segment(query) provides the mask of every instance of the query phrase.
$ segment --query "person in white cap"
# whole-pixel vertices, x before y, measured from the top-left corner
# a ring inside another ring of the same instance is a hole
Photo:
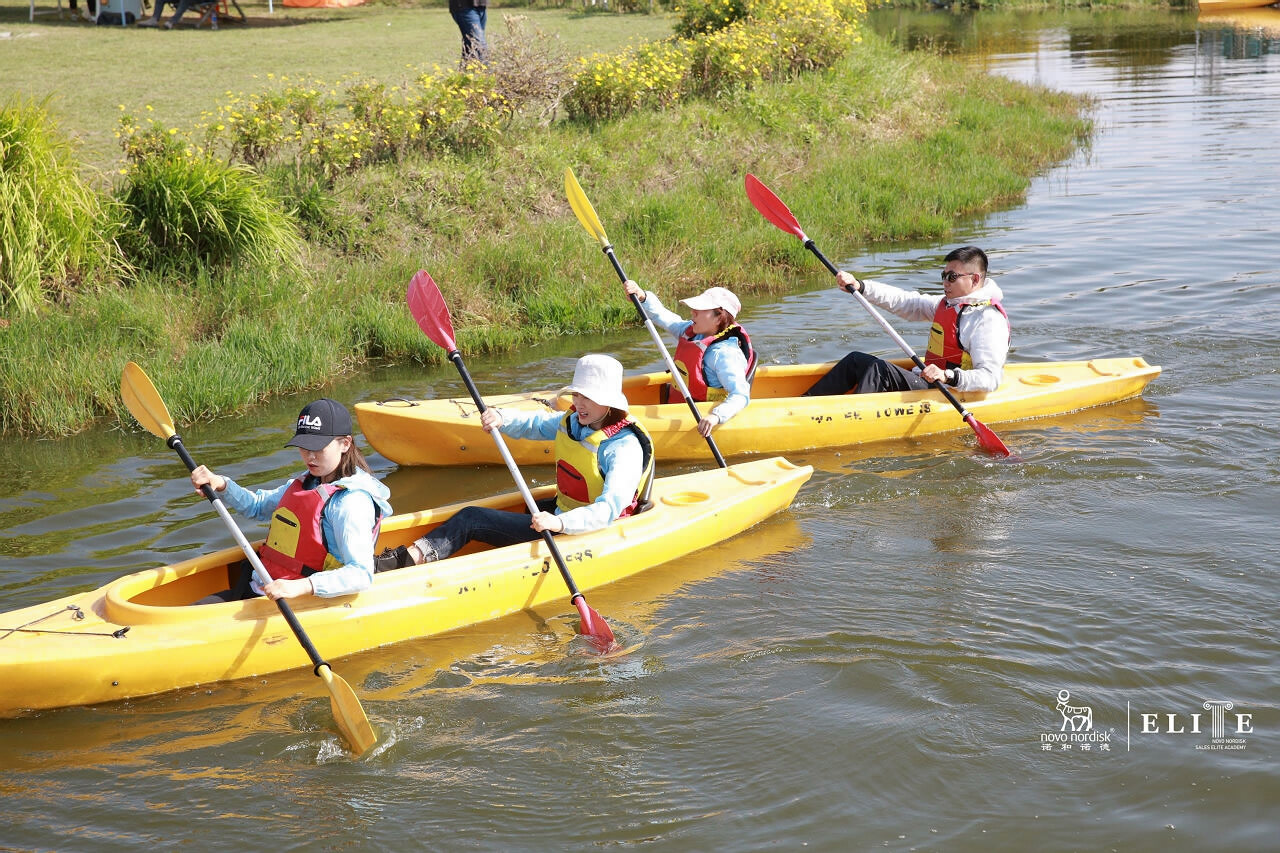
[[[712,287],[697,296],[680,300],[691,310],[691,319],[687,320],[665,308],[655,293],[643,289],[629,278],[623,283],[627,294],[636,296],[649,318],[676,338],[677,346],[673,358],[694,402],[718,402],[710,411],[703,413],[697,429],[706,438],[715,427],[727,422],[749,404],[751,383],[756,369],[757,357],[746,330],[735,321],[742,304],[731,291],[722,287]],[[665,402],[682,402],[684,397],[673,383],[665,389]]]
[[[237,600],[265,594],[273,600],[313,594],[322,598],[350,594],[372,586],[374,571],[374,547],[382,519],[391,513],[388,488],[373,476],[353,437],[351,416],[346,408],[336,401],[325,397],[306,405],[298,416],[294,437],[285,445],[297,447],[306,471],[273,490],[250,491],[200,465],[190,475],[197,494],[205,484],[211,486],[228,506],[249,518],[270,522],[267,538],[257,553],[273,581],[261,588],[245,560],[235,587],[200,599],[197,605]]]
[[[540,504],[534,515],[470,505],[412,545],[386,549],[375,561],[378,572],[447,558],[473,539],[497,547],[535,540],[545,531],[574,535],[604,528],[616,520],[646,508],[654,470],[652,440],[642,425],[628,416],[629,403],[622,390],[623,367],[615,358],[600,354],[587,354],[577,361],[572,383],[561,392],[573,395],[569,412],[530,412],[487,408],[480,420],[486,430],[500,429],[509,438],[555,441],[558,494]]]

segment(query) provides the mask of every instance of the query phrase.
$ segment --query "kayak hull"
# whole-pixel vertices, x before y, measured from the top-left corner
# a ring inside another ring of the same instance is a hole
[[[274,603],[263,598],[197,607],[189,603],[228,586],[228,568],[243,556],[234,548],[127,575],[98,589],[0,615],[0,716],[12,716],[25,711],[104,702],[312,666]],[[331,661],[359,651],[455,630],[549,603],[573,613],[566,588],[543,540],[495,550],[474,543],[448,560],[378,574],[371,589],[341,598],[292,598],[291,606],[316,648]],[[725,540],[788,506],[813,469],[777,457],[656,480],[651,510],[592,533],[555,539],[576,583],[585,592]],[[379,548],[409,543],[468,504],[389,517],[383,524]],[[522,510],[518,492],[468,503]],[[547,497],[552,487],[542,487],[534,496]]]
[[[799,396],[832,364],[764,365],[756,373],[750,406],[712,433],[722,455],[789,454],[969,430],[956,410],[937,390],[814,397]],[[1083,361],[1007,364],[1003,383],[995,392],[955,394],[980,422],[990,424],[1057,415],[1137,397],[1162,370],[1137,356]],[[468,397],[435,400],[364,402],[354,406],[364,437],[377,452],[400,465],[449,466],[504,464],[494,442],[480,426],[477,408]],[[656,457],[661,461],[704,461],[709,458],[708,444],[695,430],[695,419],[687,404],[660,404],[658,395],[669,374],[663,372],[630,376],[623,382],[633,415],[642,421],[653,438]],[[533,411],[567,410],[569,400],[552,390],[487,398],[488,406]],[[552,442],[506,439],[506,444],[518,464],[553,464]],[[698,406],[704,414],[711,406],[704,403]]]

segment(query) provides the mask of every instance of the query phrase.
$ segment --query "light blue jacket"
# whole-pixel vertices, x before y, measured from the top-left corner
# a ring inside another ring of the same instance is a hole
[[[708,347],[704,355],[703,365],[704,377],[709,387],[723,388],[728,397],[709,411],[723,424],[744,409],[750,401],[750,384],[747,380],[747,360],[735,338],[728,338]],[[678,340],[693,323],[665,308],[656,294],[647,291],[641,305],[654,323],[664,328]],[[696,335],[695,340],[705,337]]]
[[[337,480],[334,484],[343,487],[328,502],[322,515],[322,530],[329,552],[343,564],[339,568],[315,573],[310,577],[316,596],[329,597],[351,594],[368,588],[372,584],[374,573],[373,554],[375,543],[372,531],[377,517],[385,518],[393,512],[388,500],[389,490],[384,484],[362,469],[358,469],[352,476]],[[246,517],[268,522],[294,477],[274,490],[247,490],[225,477],[226,489],[218,495],[228,506]],[[255,592],[262,594],[255,576],[252,586]]]
[[[598,463],[604,479],[603,492],[593,503],[557,514],[564,524],[564,533],[571,535],[602,529],[612,523],[634,499],[643,473],[643,449],[639,440],[630,429],[624,429],[601,442],[598,451]],[[527,412],[516,410],[499,410],[503,422],[500,432],[514,439],[554,440],[566,412]],[[570,421],[570,434],[577,441],[593,433],[592,428],[582,425],[575,415]]]

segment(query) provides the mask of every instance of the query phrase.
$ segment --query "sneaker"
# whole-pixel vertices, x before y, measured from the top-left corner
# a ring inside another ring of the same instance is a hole
[[[407,567],[413,565],[412,558],[406,546],[398,546],[394,548],[387,548],[374,558],[375,572],[382,572]]]

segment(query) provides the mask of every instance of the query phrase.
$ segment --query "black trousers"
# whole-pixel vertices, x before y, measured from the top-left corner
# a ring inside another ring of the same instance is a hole
[[[253,574],[252,566],[246,558],[228,566],[228,579],[231,584],[231,588],[207,596],[193,603],[197,605],[222,603],[222,602],[242,600],[257,597],[249,584]]]
[[[852,390],[858,393],[873,393],[891,391],[921,390],[930,387],[928,382],[915,373],[872,355],[857,351],[849,353],[806,391],[804,396],[840,395]]]

